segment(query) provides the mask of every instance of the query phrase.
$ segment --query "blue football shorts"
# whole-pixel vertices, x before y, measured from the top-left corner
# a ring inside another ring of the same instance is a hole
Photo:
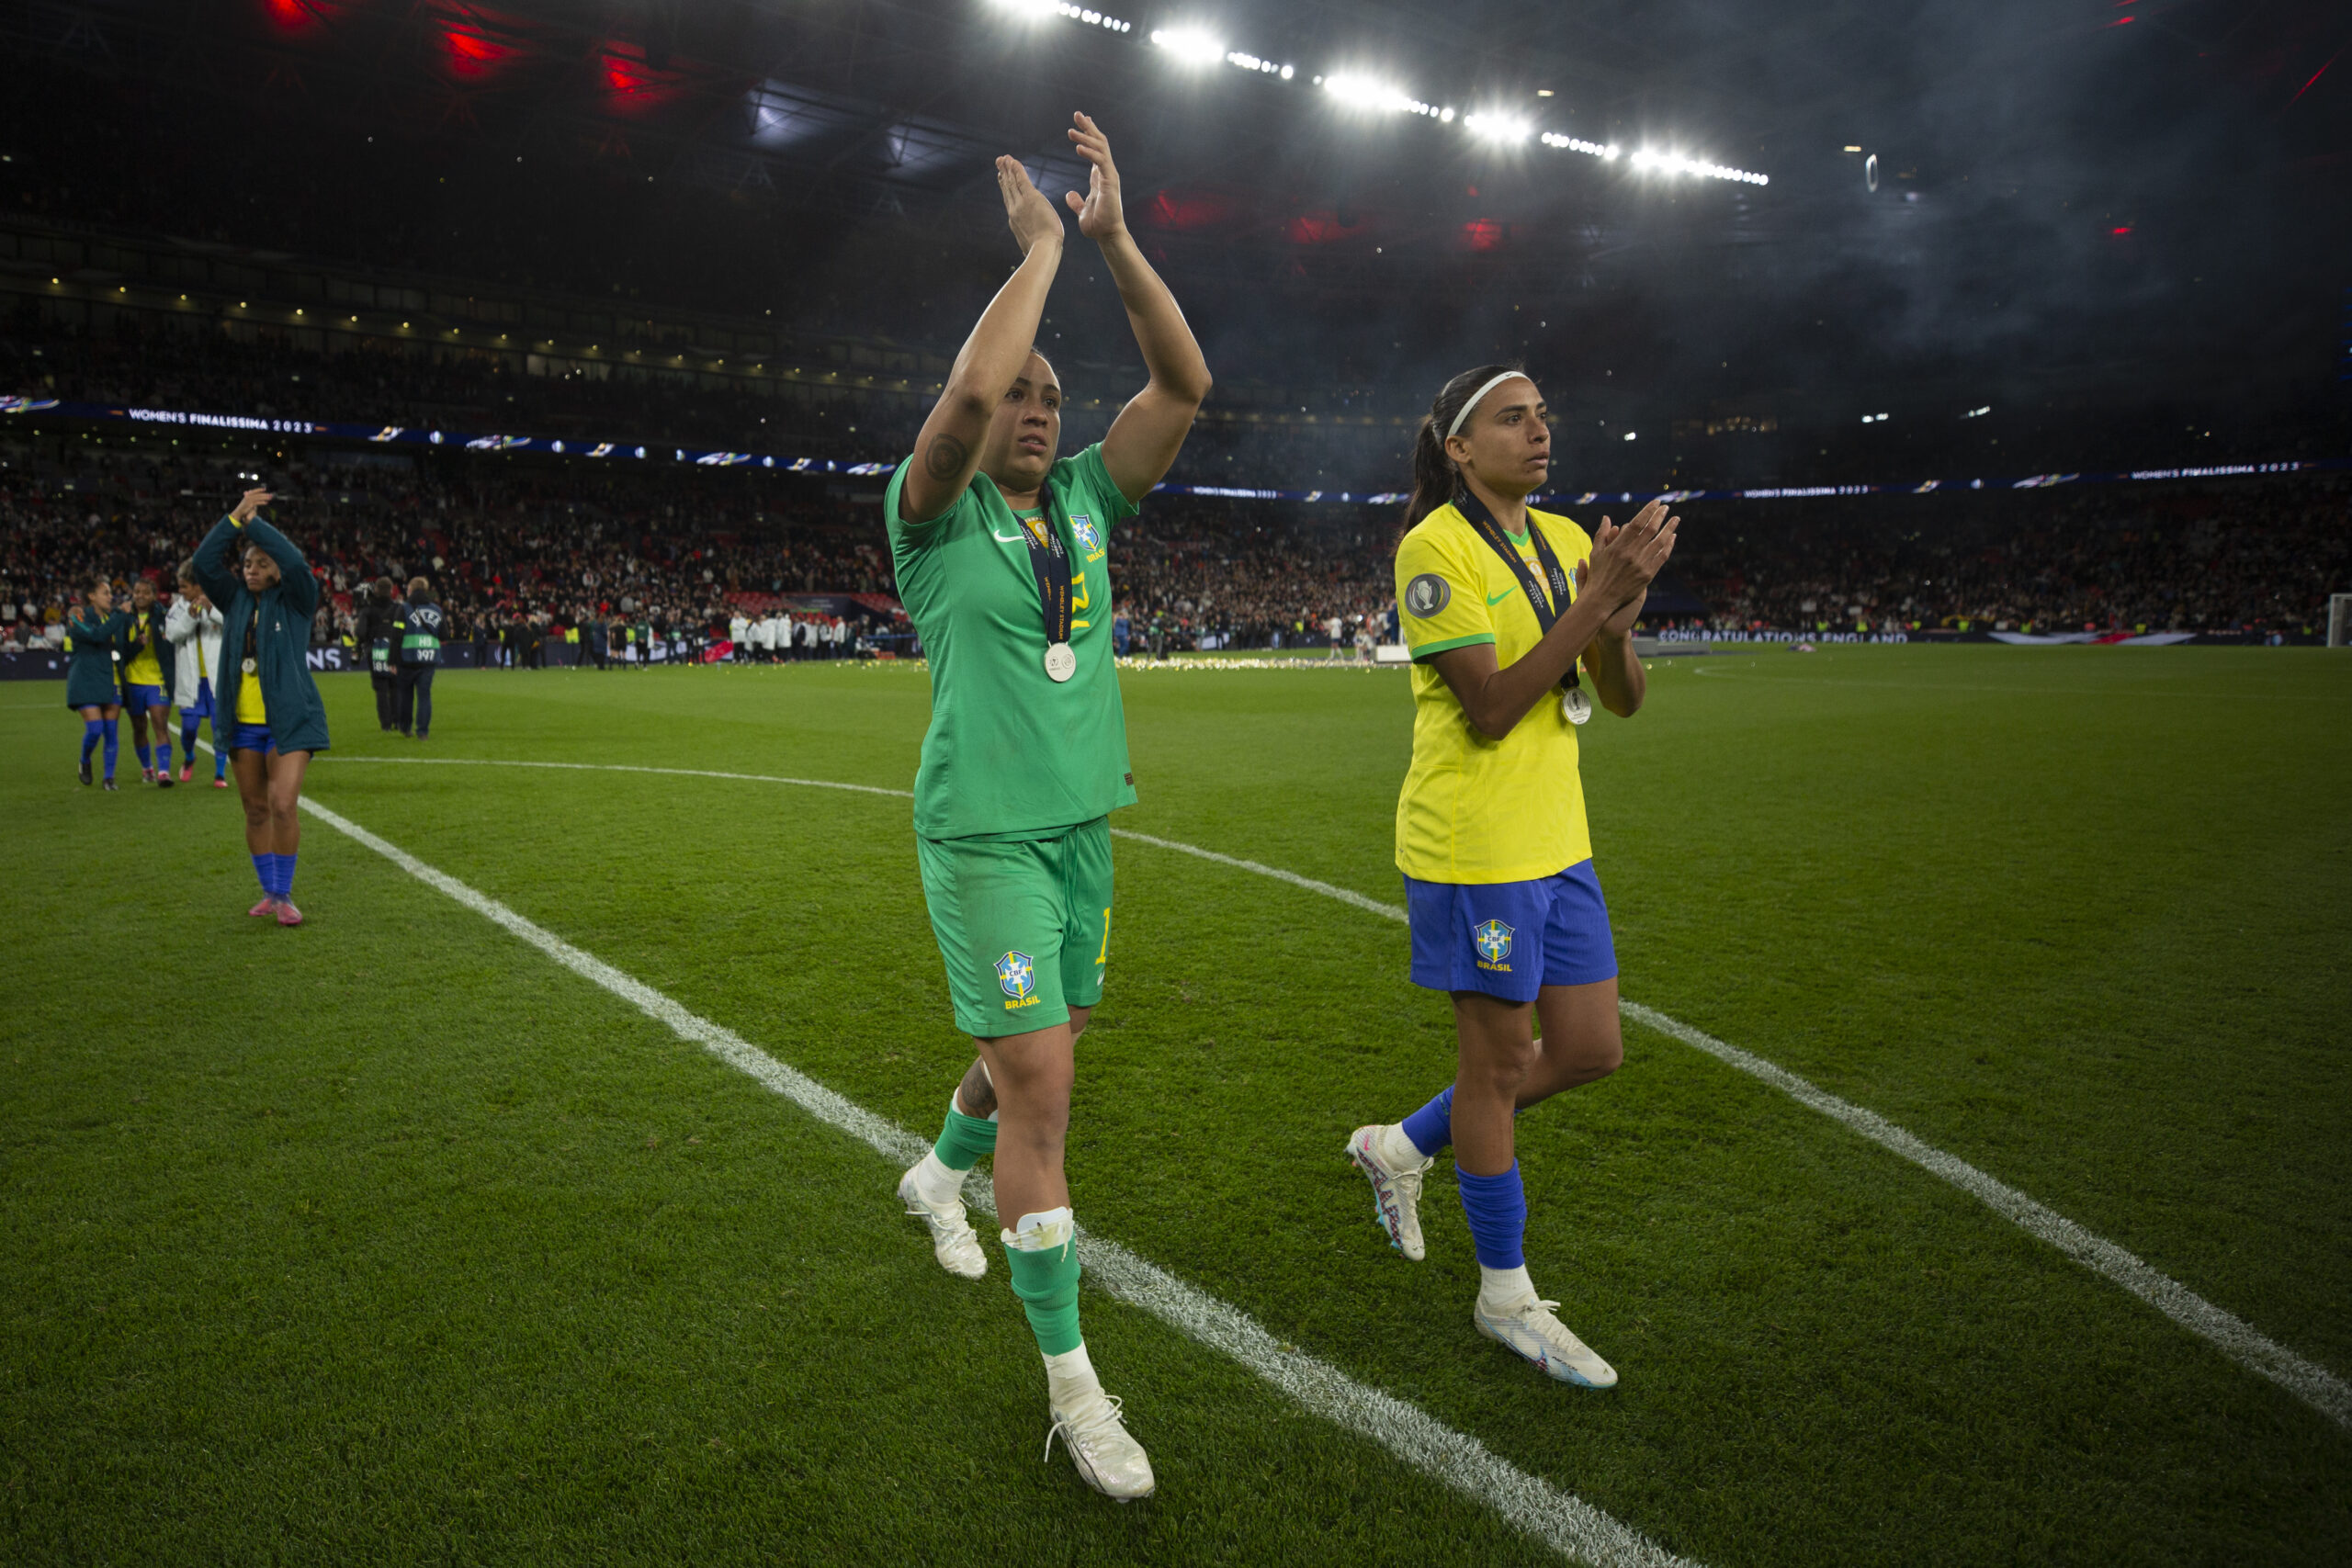
[[[1615,977],[1618,969],[1605,900],[1592,862],[1588,858],[1548,878],[1488,884],[1448,884],[1405,878],[1412,951],[1410,978],[1415,985],[1444,991],[1476,991],[1513,1002],[1532,1002],[1542,987],[1587,985]]]

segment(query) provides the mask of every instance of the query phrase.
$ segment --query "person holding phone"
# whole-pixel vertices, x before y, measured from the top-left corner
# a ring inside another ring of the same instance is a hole
[[[103,789],[115,792],[120,705],[116,671],[127,643],[132,617],[115,609],[112,582],[103,573],[93,577],[85,592],[85,604],[68,614],[65,624],[66,647],[69,656],[66,705],[79,713],[85,721],[78,777],[85,787],[93,782],[92,755],[103,746]]]
[[[229,756],[216,705],[215,683],[219,673],[223,618],[197,582],[192,559],[179,567],[179,590],[165,623],[165,634],[175,647],[175,700],[181,715],[181,749],[184,761],[179,782],[190,781],[200,720],[211,722],[216,788],[225,788]]]
[[[1598,536],[1527,502],[1549,477],[1552,420],[1535,382],[1516,366],[1488,365],[1456,376],[1441,389],[1416,436],[1413,492],[1394,571],[1416,703],[1412,758],[1396,812],[1396,861],[1406,881],[1413,983],[1450,994],[1457,1030],[1455,1080],[1401,1122],[1357,1127],[1346,1153],[1373,1187],[1375,1221],[1408,1259],[1426,1256],[1418,1209],[1423,1175],[1449,1145],[1481,1276],[1473,1325],[1557,1380],[1595,1389],[1614,1386],[1617,1372],[1566,1326],[1534,1288],[1522,1254],[1527,1211],[1514,1145],[1514,1117],[1553,1095],[1609,1075],[1622,1061],[1615,953],[1586,820],[1577,735],[1594,707],[1577,667],[1611,714],[1630,718],[1645,697],[1644,669],[1630,641],[1650,583],[1672,552],[1679,521],[1654,501],[1621,529],[1604,516]]]
[[[192,561],[198,584],[216,604],[225,603],[221,703],[232,717],[231,764],[244,811],[246,842],[265,897],[247,913],[291,927],[304,920],[290,898],[300,845],[300,795],[308,762],[329,744],[326,715],[306,660],[320,588],[299,547],[257,513],[273,499],[268,489],[249,490],[199,545]]]

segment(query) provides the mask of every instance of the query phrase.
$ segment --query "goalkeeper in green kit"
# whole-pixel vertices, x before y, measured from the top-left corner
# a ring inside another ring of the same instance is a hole
[[[1151,1465],[1091,1368],[1080,1327],[1074,1221],[1062,1166],[1078,1039],[1102,995],[1114,908],[1108,812],[1136,800],[1113,649],[1108,538],[1171,466],[1211,385],[1204,357],[1173,299],[1126,231],[1108,140],[1080,113],[1069,138],[1091,166],[1089,194],[1066,196],[1082,235],[1097,243],[1125,306],[1149,377],[1098,446],[1057,461],[1063,389],[1034,342],[1065,243],[1064,221],[1014,158],[998,159],[997,180],[1023,260],[982,314],[884,502],[899,593],[930,660],[933,705],[914,791],[918,863],[959,1028],[975,1039],[978,1056],[955,1092],[936,1146],[900,1180],[899,1197],[928,1226],[942,1266],[969,1279],[985,1275],[988,1258],[966,1219],[960,1186],[979,1154],[990,1152],[1007,1266],[1045,1359],[1053,1427],[1088,1484],[1122,1502],[1153,1492]]]

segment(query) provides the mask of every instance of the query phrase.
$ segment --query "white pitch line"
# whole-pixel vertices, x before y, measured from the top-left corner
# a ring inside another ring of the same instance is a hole
[[[2276,1343],[2239,1317],[2204,1299],[2136,1257],[1958,1157],[1936,1148],[1871,1111],[1853,1104],[1770,1062],[1645,1005],[1620,999],[1623,1016],[1747,1073],[1984,1202],[1994,1212],[2136,1296],[2247,1369],[2276,1382],[2342,1427],[2352,1427],[2352,1385],[2329,1370]],[[1126,829],[1114,829],[1114,835],[1271,878],[1403,924],[1408,911],[1353,891],[1238,857]],[[694,770],[596,764],[437,758],[343,758],[336,761],[494,765],[664,773],[797,784],[905,797],[911,792],[868,785]]]
[[[1688,1563],[1601,1511],[1509,1463],[1474,1438],[1448,1427],[1419,1408],[1363,1384],[1316,1357],[1287,1350],[1250,1314],[1197,1289],[1115,1243],[1088,1233],[1079,1242],[1083,1267],[1101,1289],[1236,1360],[1308,1410],[1381,1446],[1407,1464],[1498,1513],[1510,1525],[1563,1554],[1606,1568],[1690,1568]],[[303,809],[436,890],[496,924],[811,1114],[902,1164],[920,1159],[927,1142],[775,1058],[732,1032],[310,798]],[[993,1211],[992,1189],[978,1180],[967,1185],[970,1206]],[[855,785],[830,785],[879,794],[905,793]]]

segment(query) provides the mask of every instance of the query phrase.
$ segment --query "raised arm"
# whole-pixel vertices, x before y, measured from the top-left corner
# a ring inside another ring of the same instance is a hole
[[[1090,117],[1080,112],[1068,134],[1077,150],[1091,165],[1089,194],[1066,193],[1065,201],[1078,216],[1080,233],[1098,243],[1122,300],[1146,364],[1148,381],[1118,415],[1102,443],[1102,461],[1112,479],[1130,502],[1139,502],[1170,469],[1213,383],[1204,355],[1170,291],[1145,258],[1125,224],[1119,177],[1106,139]]]
[[[242,545],[243,532],[240,520],[232,513],[222,517],[197,547],[193,556],[193,565],[198,583],[216,606],[230,604],[239,585],[235,573],[235,557]]]
[[[941,398],[924,423],[899,492],[900,519],[910,523],[927,523],[944,514],[964,492],[979,464],[983,441],[995,412],[1021,373],[1035,344],[1043,308],[1060,261],[1064,238],[1063,223],[1015,158],[998,158],[997,177],[1012,230],[1024,258],[983,312],[952,367]]]
[[[247,540],[271,557],[280,569],[280,584],[287,605],[304,616],[314,614],[320,599],[319,582],[311,574],[302,552],[275,526],[256,514],[248,519],[243,531]]]

